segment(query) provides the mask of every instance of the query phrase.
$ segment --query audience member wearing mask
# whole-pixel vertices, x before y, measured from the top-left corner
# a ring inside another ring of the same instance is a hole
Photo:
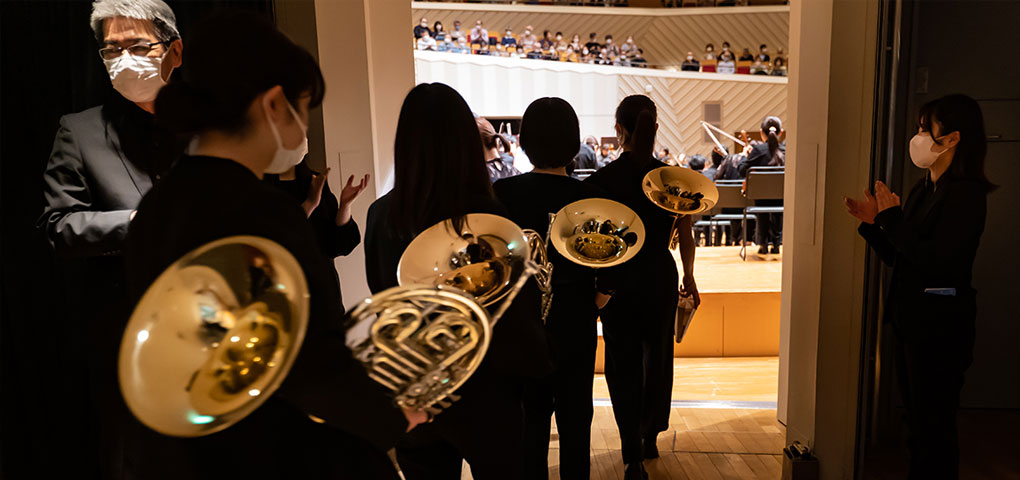
[[[433,26],[433,37],[437,42],[441,43],[447,41],[447,35],[441,22],[436,21]]]
[[[159,122],[171,130],[194,135],[193,147],[142,200],[128,236],[126,258],[131,297],[137,300],[164,270],[188,252],[207,243],[235,235],[251,235],[271,240],[289,251],[300,265],[309,293],[309,316],[306,334],[297,357],[281,387],[243,421],[213,435],[195,438],[168,437],[138,425],[137,437],[129,441],[126,462],[132,469],[130,478],[250,479],[311,478],[399,478],[385,452],[408,430],[428,419],[425,412],[395,408],[387,390],[370,378],[345,344],[342,299],[304,212],[292,198],[261,180],[265,173],[282,173],[299,163],[307,150],[308,111],[321,103],[326,86],[313,56],[284,36],[262,16],[251,12],[220,12],[196,26],[189,41],[188,70],[161,90],[155,104]],[[223,38],[244,39],[246,47],[230,54],[233,61],[223,62]]]
[[[506,216],[506,211],[496,198],[481,160],[487,148],[483,147],[476,121],[462,97],[449,86],[433,83],[415,86],[404,100],[398,119],[394,144],[394,185],[392,190],[375,201],[368,210],[365,243],[366,271],[369,288],[377,293],[397,285],[397,267],[401,256],[414,238],[428,228],[442,221],[453,231],[461,232],[467,214],[478,213]],[[437,415],[434,421],[420,426],[401,438],[396,449],[396,457],[405,480],[460,480],[464,460],[469,464],[473,476],[478,479],[515,480],[527,478],[523,470],[524,447],[523,386],[526,379],[544,377],[552,371],[551,353],[541,319],[541,295],[535,280],[530,279],[494,327],[488,351],[475,373],[456,392],[461,398]]]
[[[483,22],[479,19],[476,23],[475,27],[472,28],[470,32],[470,43],[479,43],[487,45],[489,41],[489,37],[488,32],[483,26]]]
[[[465,32],[461,28],[461,22],[458,20],[454,21],[454,26],[453,30],[449,32],[449,36],[452,42],[459,44],[461,39],[466,39]]]
[[[420,20],[419,24],[415,26],[413,30],[414,34],[416,40],[421,38],[425,32],[431,36],[433,32],[429,28],[427,19],[423,16]]]
[[[580,37],[578,34],[574,34],[571,39],[569,46],[574,50],[572,51],[579,53],[582,51],[583,47],[580,43]]]
[[[769,75],[776,76],[787,76],[787,67],[784,58],[780,57],[776,57],[773,62],[772,70]]]
[[[503,135],[496,132],[491,123],[483,117],[475,117],[476,125],[480,136],[485,154],[484,158],[491,183],[503,178],[515,176],[521,173],[513,166],[513,157],[508,154],[512,151],[512,145]]]
[[[621,54],[626,55],[632,54],[636,52],[637,48],[636,44],[635,44],[633,36],[628,36],[624,44],[620,46],[620,50]]]
[[[568,46],[568,45],[563,36],[562,32],[556,32],[555,37],[555,42],[554,47],[558,55],[561,52],[565,52]]]
[[[533,29],[530,25],[525,28],[524,33],[520,36],[518,44],[520,46],[527,50],[533,50],[539,48],[538,41],[537,37],[533,33]]]
[[[422,32],[422,36],[417,41],[417,46],[418,50],[422,50],[435,51],[437,48],[437,44],[436,40],[432,38],[429,32],[425,31],[426,32]]]
[[[724,52],[720,54],[718,63],[717,64],[717,72],[725,74],[734,74],[736,70],[736,66],[733,58],[732,53]]]
[[[126,293],[123,249],[129,226],[140,200],[183,152],[186,143],[154,123],[154,99],[181,63],[183,48],[173,11],[162,1],[103,0],[94,2],[90,23],[114,91],[103,105],[62,117],[43,176],[44,208],[37,225],[61,260],[68,308],[76,313],[73,326],[81,328],[82,364],[89,386],[82,389],[82,398],[66,399],[87,405],[92,416],[88,419],[93,442],[83,445],[92,464],[81,466],[82,477],[119,478],[122,470],[123,427],[129,420],[117,385],[117,356],[122,329],[132,307]]]
[[[714,45],[710,43],[706,44],[703,57],[704,60],[716,60],[716,54],[714,50]]]
[[[619,56],[621,51],[619,46],[613,42],[613,35],[605,35],[605,44],[604,46],[607,52],[611,59]]]
[[[549,478],[549,451],[551,418],[555,412],[559,441],[559,479],[588,479],[590,475],[591,428],[593,415],[592,396],[597,339],[596,270],[569,261],[550,248],[548,257],[554,268],[552,279],[552,300],[545,326],[557,363],[551,375],[526,383],[524,402],[525,432],[524,479],[540,480]],[[536,167],[532,172],[496,182],[493,186],[497,196],[508,211],[508,217],[521,227],[546,234],[549,226],[549,216],[573,201],[600,196],[600,189],[567,176],[566,167],[572,163],[575,148],[574,141],[579,135],[578,118],[569,103],[559,98],[541,98],[531,103],[523,115],[520,135],[522,146]]]
[[[760,45],[759,53],[756,58],[759,61],[765,64],[769,63],[771,59],[767,52],[768,52],[767,46],[764,44]]]
[[[766,142],[754,144],[750,147],[745,160],[739,165],[740,178],[746,178],[749,168],[757,166],[785,166],[785,143],[780,140],[785,133],[779,117],[769,116],[763,120],[760,131],[761,137],[767,139]],[[756,223],[755,242],[759,247],[758,254],[779,254],[782,230],[782,214],[756,214]],[[783,200],[756,200],[755,205],[760,206],[779,206],[783,205]]]
[[[724,41],[722,44],[722,49],[719,53],[720,60],[723,55],[724,55],[728,54],[731,58],[735,60],[736,56],[732,51],[729,43]]]
[[[505,30],[504,35],[501,40],[501,44],[504,46],[517,46],[517,41],[513,35],[511,30],[508,26]]]
[[[369,176],[365,175],[358,183],[354,185],[354,175],[350,176],[340,193],[339,200],[331,191],[326,180],[330,169],[320,174],[313,171],[303,160],[301,163],[280,174],[265,174],[263,180],[284,192],[300,205],[308,218],[328,267],[336,281],[336,287],[340,291],[340,280],[333,263],[334,258],[348,255],[361,243],[361,236],[359,227],[352,217],[351,212],[352,203],[368,185]]]
[[[882,261],[893,270],[884,301],[883,323],[890,324],[894,335],[895,361],[909,435],[909,479],[955,479],[959,477],[959,453],[956,415],[966,372],[972,362],[976,328],[977,293],[972,284],[973,266],[986,222],[988,194],[998,188],[987,179],[984,166],[987,149],[983,118],[978,102],[969,97],[955,93],[921,106],[917,132],[909,143],[909,158],[917,168],[928,170],[907,195],[905,203],[882,182],[876,182],[873,194],[866,190],[863,200],[844,199],[849,213],[860,221],[859,233]]]
[[[681,66],[681,71],[695,71],[695,72],[700,70],[700,63],[694,56],[692,51],[688,51],[684,60]]]
[[[643,54],[643,49],[637,48],[637,53],[632,56],[629,60],[632,66],[644,68],[648,67],[647,66],[647,61]]]

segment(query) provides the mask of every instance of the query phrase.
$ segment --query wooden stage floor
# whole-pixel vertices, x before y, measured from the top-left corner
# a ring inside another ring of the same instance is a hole
[[[748,250],[747,262],[740,259],[739,254],[740,247],[698,247],[696,251],[695,266],[695,275],[700,293],[778,292],[781,290],[781,255],[757,256],[757,247],[751,246]],[[681,278],[682,272],[679,252],[673,251]]]

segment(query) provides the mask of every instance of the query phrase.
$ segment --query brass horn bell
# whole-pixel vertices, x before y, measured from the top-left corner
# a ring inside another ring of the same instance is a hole
[[[550,228],[550,242],[561,255],[577,264],[597,268],[611,267],[626,262],[635,256],[642,247],[645,239],[645,228],[639,216],[633,210],[621,203],[603,198],[590,198],[571,203],[562,208],[555,216]]]
[[[642,188],[646,196],[656,205],[671,212],[683,215],[694,215],[711,209],[718,201],[719,194],[714,182],[702,174],[687,168],[675,166],[665,166],[650,171],[644,178],[642,182]]]
[[[280,385],[294,362],[303,340],[309,318],[309,296],[305,278],[297,260],[283,247],[265,238],[246,236],[234,236],[211,242],[188,253],[165,270],[147,290],[131,316],[121,342],[118,369],[121,392],[130,410],[142,423],[163,434],[181,437],[203,436],[228,428],[258,408]]]

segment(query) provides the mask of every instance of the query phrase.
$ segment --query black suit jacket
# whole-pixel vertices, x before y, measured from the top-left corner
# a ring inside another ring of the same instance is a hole
[[[986,187],[976,181],[957,178],[947,172],[934,185],[927,176],[916,184],[907,196],[902,208],[896,206],[877,214],[874,224],[862,223],[858,230],[882,261],[893,268],[893,275],[887,294],[885,321],[894,321],[903,333],[916,331],[934,315],[950,314],[969,316],[972,321],[974,313],[962,310],[973,303],[975,293],[971,285],[973,264],[984,227],[986,215]],[[936,296],[924,291],[930,288],[954,288],[958,291],[955,297]],[[912,315],[896,315],[895,312],[916,312]]]
[[[144,195],[160,177],[171,161],[182,152],[183,144],[165,139],[162,146],[138,145],[156,143],[150,139],[166,136],[155,133],[151,115],[122,98],[114,98],[106,105],[63,116],[44,175],[45,208],[38,222],[58,254],[65,257],[87,257],[119,255],[122,251],[130,217]],[[132,136],[128,146],[122,142],[121,133]],[[170,160],[161,162],[153,161],[153,156],[161,156]]]

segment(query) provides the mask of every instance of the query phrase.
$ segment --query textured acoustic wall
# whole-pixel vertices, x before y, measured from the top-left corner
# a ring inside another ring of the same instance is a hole
[[[760,83],[756,81],[730,81],[712,78],[712,74],[699,74],[706,79],[659,77],[652,77],[641,75],[620,75],[618,79],[619,100],[630,94],[645,94],[651,97],[659,109],[658,123],[659,127],[657,139],[660,147],[668,147],[673,152],[681,152],[691,155],[699,153],[708,157],[714,144],[710,142],[705,142],[701,125],[703,104],[707,102],[720,102],[722,111],[721,127],[728,132],[745,129],[752,133],[758,129],[763,118],[768,115],[775,115],[782,119],[786,118],[787,85],[785,77],[776,83]],[[733,145],[732,141],[720,137],[721,142],[727,146]]]
[[[704,140],[700,124],[704,102],[721,102],[721,127],[727,131],[745,129],[754,132],[765,115],[776,115],[786,120],[787,79],[782,77],[680,72],[493,57],[417,51],[415,55],[416,83],[441,82],[452,86],[463,96],[473,111],[482,116],[501,117],[520,116],[531,101],[544,96],[562,97],[573,106],[578,115],[583,135],[614,136],[613,115],[619,100],[629,94],[648,94],[656,103],[659,110],[658,148],[667,147],[673,152],[710,154],[713,144]],[[723,140],[725,145],[733,145],[729,140]]]
[[[583,44],[591,31],[598,33],[600,43],[605,34],[613,34],[615,42],[624,42],[628,35],[633,35],[637,44],[643,48],[649,63],[664,65],[680,65],[688,49],[700,54],[707,43],[714,43],[718,52],[723,41],[728,41],[736,52],[748,46],[754,53],[760,44],[767,44],[772,55],[782,46],[789,57],[789,6],[691,8],[675,9],[529,6],[516,5],[491,5],[413,2],[411,7],[415,22],[425,16],[431,26],[435,21],[441,21],[447,30],[452,29],[454,20],[462,20],[464,30],[470,30],[477,20],[482,20],[489,33],[501,36],[508,25],[517,36],[528,25],[534,26],[539,36],[545,28],[554,33],[561,30],[568,42],[573,34],[580,34]],[[410,38],[412,25],[408,25],[407,33]]]

